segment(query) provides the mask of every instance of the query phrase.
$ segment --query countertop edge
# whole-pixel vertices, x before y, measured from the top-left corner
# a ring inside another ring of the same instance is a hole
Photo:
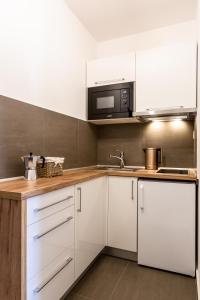
[[[19,183],[24,184],[24,179],[19,180],[0,183],[0,199],[19,200],[25,200],[32,197],[41,195],[50,192],[63,188],[78,184],[97,178],[104,176],[114,176],[131,177],[148,179],[167,180],[187,182],[197,182],[196,176],[192,175],[167,174],[159,174],[151,172],[144,174],[146,173],[140,171],[136,172],[128,171],[113,171],[89,169],[87,170],[84,169],[71,172],[65,172],[64,176],[60,176],[52,178],[48,178],[38,179],[37,183],[41,180],[41,186],[37,185],[34,186],[35,182],[26,182],[28,191],[16,191],[14,189],[9,191],[9,186],[16,184],[16,190]],[[69,174],[72,178],[68,177]]]
[[[27,199],[32,197],[37,196],[50,192],[63,188],[67,187],[84,182],[97,178],[104,176],[107,176],[107,172],[103,171],[101,171],[101,172],[83,177],[83,178],[67,180],[60,183],[57,183],[43,187],[34,189],[30,192],[15,192],[0,190],[0,199],[18,200],[27,200]],[[45,180],[51,180],[51,178],[45,178]]]

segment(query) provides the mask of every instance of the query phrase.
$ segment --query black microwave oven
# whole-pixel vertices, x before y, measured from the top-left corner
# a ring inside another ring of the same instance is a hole
[[[88,120],[106,119],[119,118],[125,118],[132,117],[132,113],[134,108],[134,82],[128,82],[126,83],[115,84],[109,85],[96,87],[88,88]]]

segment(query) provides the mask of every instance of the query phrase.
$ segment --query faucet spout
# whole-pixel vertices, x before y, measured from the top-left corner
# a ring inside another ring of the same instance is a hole
[[[110,153],[110,158],[115,158],[119,160],[120,160],[120,168],[124,168],[125,166],[124,156],[124,152],[123,151],[119,151],[120,155],[119,156],[115,155],[111,155]]]

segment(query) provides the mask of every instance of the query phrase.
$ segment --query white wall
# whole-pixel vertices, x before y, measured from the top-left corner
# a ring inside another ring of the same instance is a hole
[[[197,176],[199,181],[200,179],[200,109],[199,105],[200,101],[199,97],[200,97],[200,50],[200,0],[198,0],[198,4],[197,21],[197,29],[198,49],[198,75],[197,92],[198,96],[197,103],[198,108],[197,111]],[[198,251],[197,256],[198,262],[197,279],[198,295],[198,299],[200,299],[200,184],[198,187]]]
[[[103,42],[98,42],[97,53],[97,57],[103,57],[121,54],[124,53],[136,50],[140,50],[144,49],[151,48],[178,42],[196,42],[196,20],[191,21],[157,29],[136,34],[121,38]]]
[[[94,58],[96,53],[96,42],[81,24],[68,8],[65,0],[6,0],[1,3],[0,18],[0,94],[69,115],[83,119],[86,117],[86,91],[85,87],[86,73],[86,60]]]
[[[65,0],[7,0],[1,5],[0,18],[0,94],[72,116],[83,119],[86,119],[86,91],[85,87],[86,73],[86,61],[95,58],[97,49],[97,56],[108,56],[131,51],[155,46],[179,40],[193,40],[195,37],[195,22],[193,21],[177,25],[150,31],[134,35],[119,39],[103,42],[97,44],[93,38],[69,9]]]

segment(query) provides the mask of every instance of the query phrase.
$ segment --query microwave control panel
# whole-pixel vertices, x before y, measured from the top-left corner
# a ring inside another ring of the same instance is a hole
[[[130,97],[129,90],[128,88],[126,89],[121,89],[121,111],[127,111],[128,107],[129,109],[129,105]]]

